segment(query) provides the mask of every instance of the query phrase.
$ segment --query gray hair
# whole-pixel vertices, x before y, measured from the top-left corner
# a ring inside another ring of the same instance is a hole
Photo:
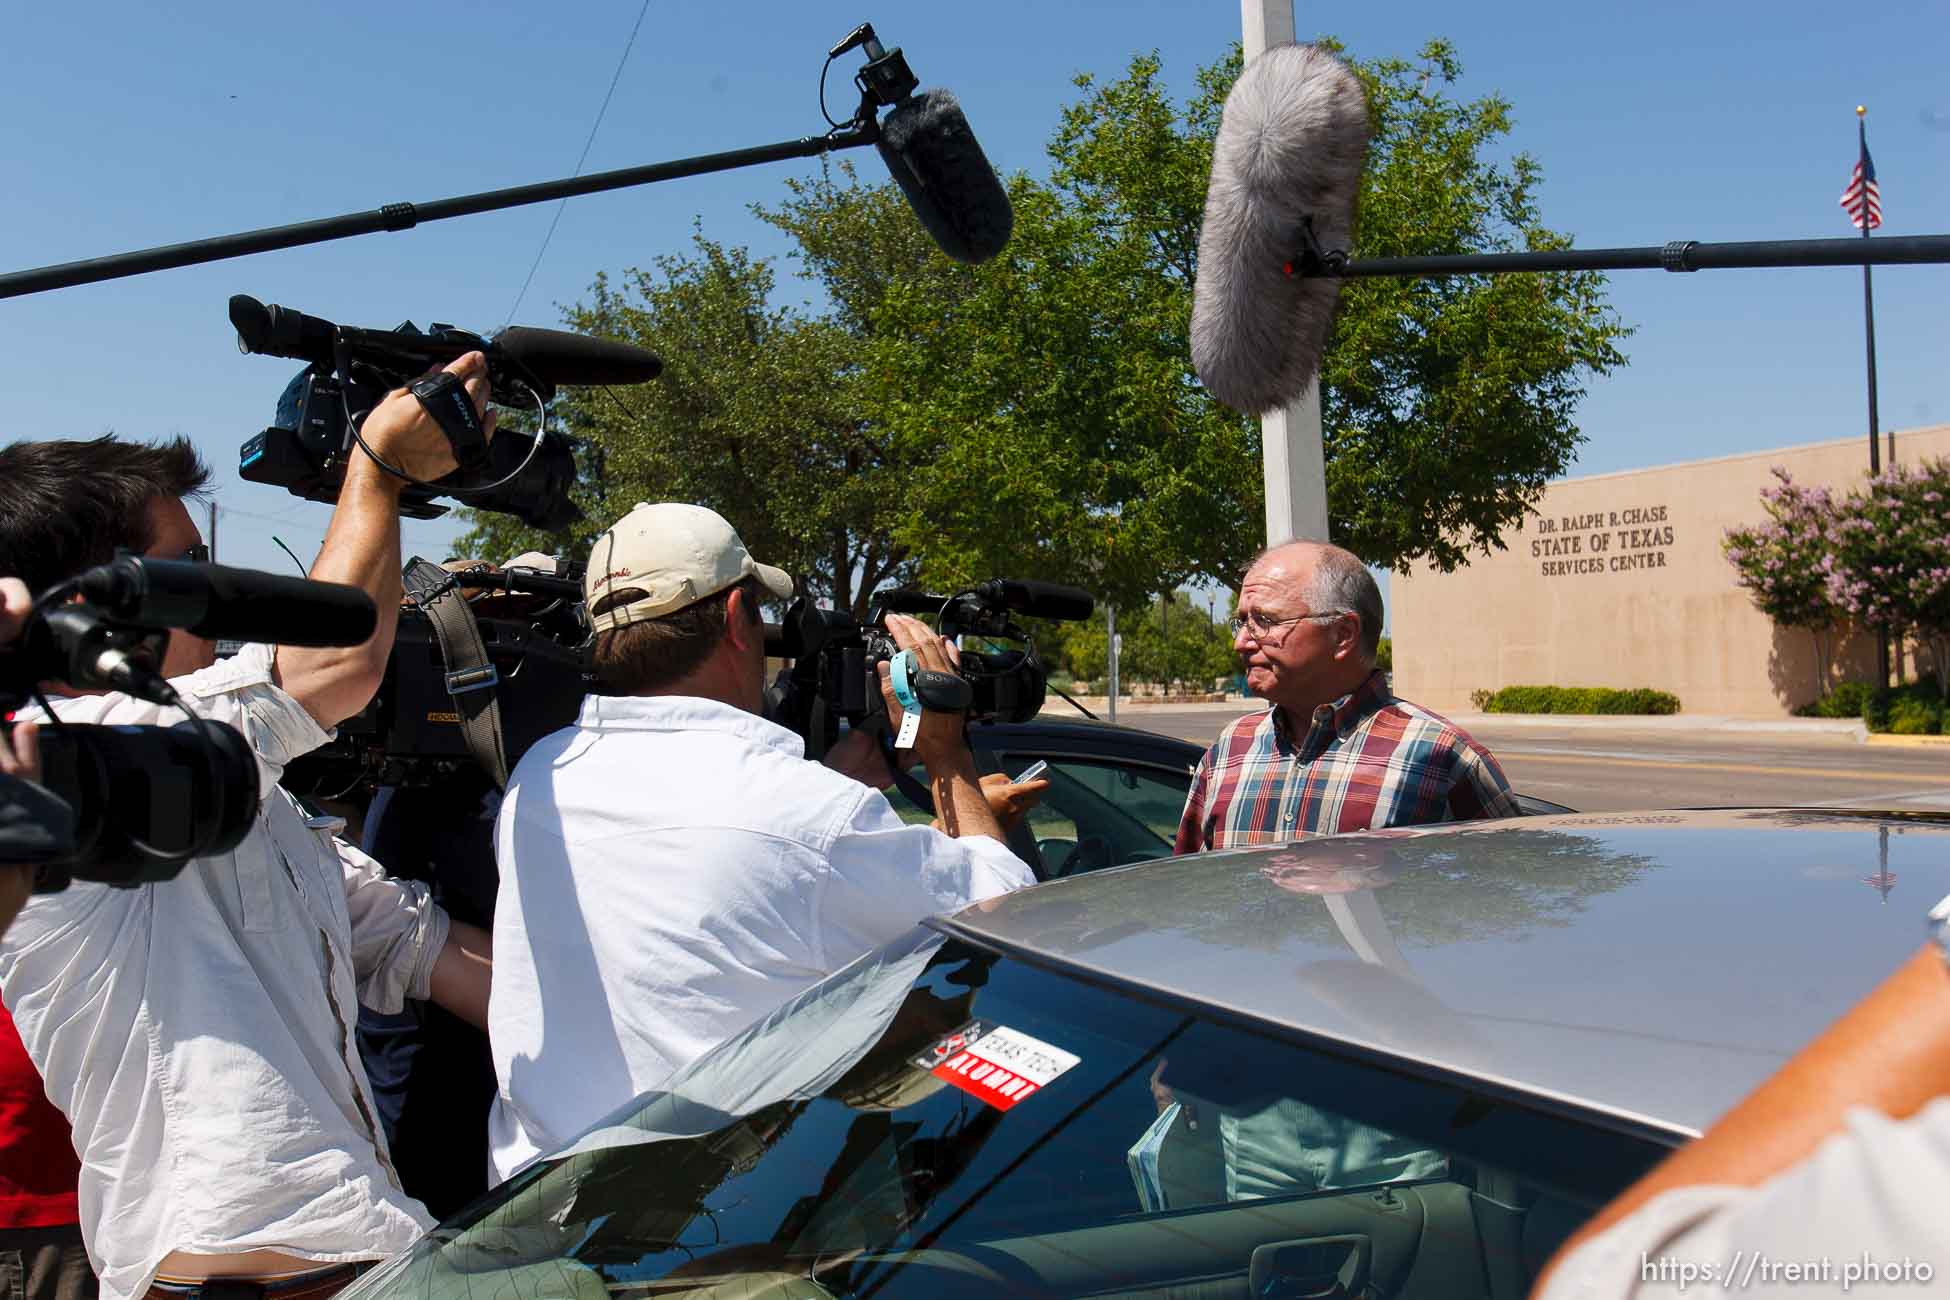
[[[1261,551],[1248,567],[1248,573],[1273,552],[1292,545],[1305,546],[1312,556],[1311,580],[1303,595],[1312,613],[1352,613],[1358,617],[1361,654],[1370,668],[1376,663],[1384,618],[1383,603],[1379,587],[1369,569],[1359,557],[1344,548],[1323,542],[1304,541],[1281,543]]]

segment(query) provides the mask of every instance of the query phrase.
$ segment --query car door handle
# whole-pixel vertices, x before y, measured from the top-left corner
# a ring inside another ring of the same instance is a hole
[[[1248,1278],[1250,1295],[1256,1300],[1341,1300],[1362,1295],[1366,1289],[1372,1254],[1371,1238],[1361,1234],[1340,1235],[1266,1243],[1255,1248],[1250,1258]]]

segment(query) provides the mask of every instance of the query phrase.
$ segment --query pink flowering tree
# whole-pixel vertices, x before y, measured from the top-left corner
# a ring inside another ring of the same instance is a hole
[[[1728,530],[1723,537],[1723,552],[1756,606],[1780,626],[1807,629],[1814,638],[1818,667],[1817,695],[1827,692],[1836,637],[1848,621],[1849,607],[1832,593],[1830,528],[1836,509],[1827,488],[1795,485],[1786,469],[1777,466],[1771,471],[1778,482],[1760,493],[1767,519],[1756,525]]]
[[[1823,562],[1828,597],[1866,625],[1896,637],[1912,633],[1928,648],[1940,691],[1950,698],[1950,458],[1915,465],[1895,464],[1848,497],[1828,526],[1829,553]]]

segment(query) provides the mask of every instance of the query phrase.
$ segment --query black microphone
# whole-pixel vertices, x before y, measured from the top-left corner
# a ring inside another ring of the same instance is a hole
[[[884,118],[877,149],[919,220],[942,251],[952,259],[969,264],[986,261],[1002,251],[1013,229],[1013,213],[1006,191],[986,157],[954,95],[935,88],[901,101]]]
[[[442,327],[429,334],[338,326],[335,322],[239,294],[229,299],[229,316],[245,352],[329,365],[337,363],[336,346],[341,334],[353,356],[374,355],[402,362],[442,363],[479,349],[485,354],[492,370],[510,363],[533,381],[546,385],[632,385],[656,379],[663,367],[660,357],[649,351],[629,344],[562,331],[521,326],[507,327],[490,339]]]
[[[1309,44],[1270,47],[1246,67],[1227,98],[1217,136],[1200,244],[1191,326],[1191,355],[1200,378],[1215,398],[1240,412],[1256,414],[1288,405],[1302,394],[1317,373],[1340,287],[1337,277],[1307,274],[1310,253],[1349,249],[1370,127],[1361,83],[1340,60]]]
[[[563,331],[513,325],[492,336],[491,347],[546,382],[558,385],[630,385],[651,381],[659,376],[664,364],[656,354],[630,344]]]
[[[1034,580],[994,579],[977,584],[974,590],[983,600],[1031,617],[1065,621],[1086,621],[1094,610],[1094,599],[1090,593],[1077,588]]]
[[[78,589],[90,603],[120,621],[140,626],[180,628],[208,639],[232,639],[304,647],[358,646],[369,640],[376,629],[377,611],[371,596],[358,587],[217,565],[126,556],[86,571],[75,580]]]

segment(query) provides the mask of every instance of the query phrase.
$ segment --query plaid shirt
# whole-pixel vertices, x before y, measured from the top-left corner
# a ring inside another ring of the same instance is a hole
[[[1316,709],[1306,737],[1296,746],[1279,707],[1239,718],[1228,726],[1198,765],[1174,845],[1177,853],[1291,841],[1310,836],[1437,822],[1521,815],[1495,758],[1447,719],[1394,697],[1379,670],[1348,696]]]

